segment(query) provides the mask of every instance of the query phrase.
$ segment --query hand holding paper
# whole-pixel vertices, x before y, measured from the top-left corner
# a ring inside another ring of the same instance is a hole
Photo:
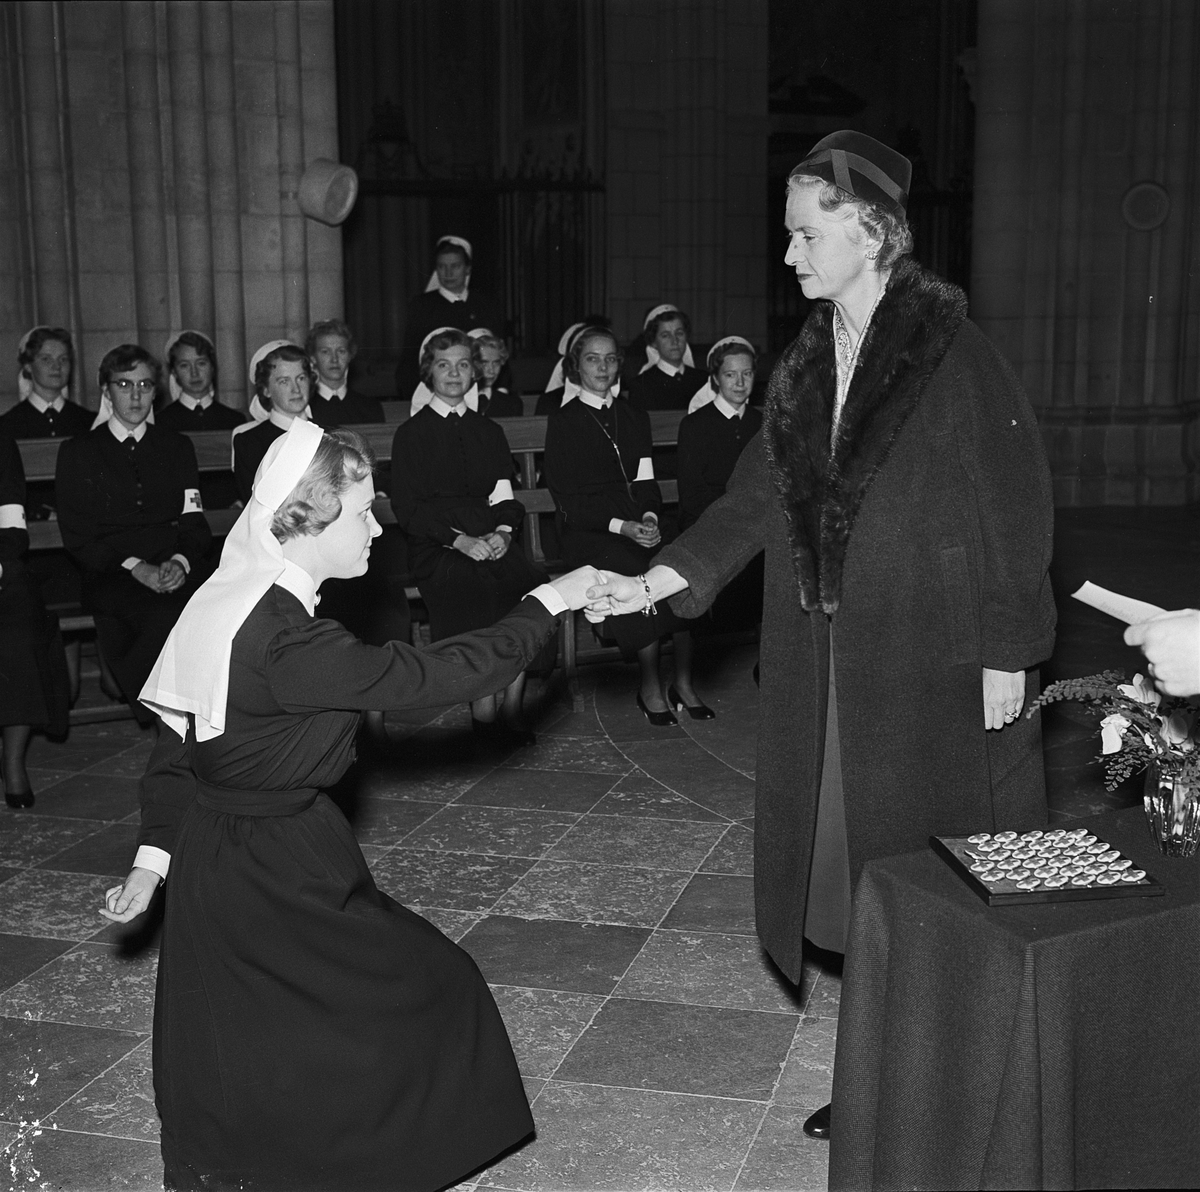
[[[1158,687],[1166,694],[1183,697],[1200,694],[1200,609],[1183,609],[1164,613],[1138,624],[1131,625],[1125,632],[1125,643],[1141,647],[1149,663],[1148,668]]]

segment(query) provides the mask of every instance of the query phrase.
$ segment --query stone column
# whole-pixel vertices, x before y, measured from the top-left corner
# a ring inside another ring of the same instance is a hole
[[[612,0],[606,5],[608,309],[624,341],[639,333],[647,307],[671,300],[691,315],[695,340],[708,343],[725,334],[741,334],[761,344],[766,338],[766,158],[768,127],[767,98],[767,0],[747,0],[734,6],[717,0]]]
[[[1195,311],[1200,303],[1200,205],[1196,166],[1200,137],[1200,15],[1188,0],[1120,1],[1099,6],[1076,0],[980,0],[976,178],[972,292],[973,315],[1017,369],[1043,424],[1060,504],[1176,504],[1200,498],[1198,396],[1200,345]]]
[[[102,353],[121,340],[137,340],[157,355],[169,331],[190,326],[213,336],[218,348],[223,400],[245,405],[247,355],[265,340],[285,335],[303,342],[311,315],[333,318],[341,311],[341,232],[308,222],[299,211],[297,194],[304,167],[315,157],[337,158],[337,133],[331,0],[97,0],[79,5],[40,0],[0,8],[7,77],[0,84],[0,143],[12,172],[0,184],[0,281],[10,282],[0,303],[0,407],[15,394],[15,369],[5,368],[20,334],[35,321],[70,327],[77,343],[76,385],[95,405],[94,371]]]

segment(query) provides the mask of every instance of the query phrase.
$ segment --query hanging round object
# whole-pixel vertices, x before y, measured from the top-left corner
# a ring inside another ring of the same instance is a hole
[[[1131,228],[1141,231],[1150,231],[1158,228],[1166,221],[1170,208],[1170,201],[1168,193],[1160,184],[1153,182],[1142,182],[1132,185],[1122,198],[1121,209],[1124,220]]]
[[[341,225],[354,207],[358,192],[358,176],[353,168],[328,159],[318,158],[308,164],[300,180],[298,200],[301,211],[305,216],[331,226]]]

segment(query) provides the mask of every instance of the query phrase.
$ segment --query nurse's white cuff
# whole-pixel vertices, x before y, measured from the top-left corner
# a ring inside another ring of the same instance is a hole
[[[504,501],[510,501],[514,499],[513,489],[511,483],[508,479],[499,479],[488,499],[489,506],[493,506]]]
[[[621,534],[623,525],[624,524],[623,519],[617,518],[611,518],[608,527],[609,533]]]
[[[169,853],[154,846],[142,845],[138,847],[133,866],[147,869],[157,874],[161,879],[166,880],[171,858]]]
[[[0,529],[26,529],[26,518],[24,508],[20,503],[0,505]]]

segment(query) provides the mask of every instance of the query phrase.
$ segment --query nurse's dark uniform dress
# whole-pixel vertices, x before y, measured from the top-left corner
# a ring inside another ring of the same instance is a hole
[[[635,376],[629,383],[629,402],[634,408],[646,411],[659,410],[672,410],[685,411],[696,392],[705,382],[705,374],[700,370],[683,364],[682,371],[669,373],[655,364]]]
[[[143,780],[140,842],[171,853],[155,1007],[154,1071],[167,1188],[434,1192],[526,1137],[534,1126],[505,1028],[485,982],[470,957],[431,925],[377,889],[348,822],[322,790],[337,782],[353,760],[361,710],[396,710],[462,702],[505,687],[534,658],[556,621],[533,596],[495,627],[419,650],[398,642],[383,648],[364,645],[335,622],[314,617],[285,574],[260,600],[233,640],[224,733],[202,742],[164,731]]]
[[[47,611],[36,579],[29,571],[27,558],[29,539],[23,514],[26,496],[22,463],[16,441],[0,430],[0,726],[21,725],[44,727],[54,736],[66,732],[69,691],[64,650],[56,617]]]
[[[744,448],[762,428],[762,411],[747,404],[742,407],[743,414],[727,416],[714,399],[681,420],[677,440],[679,511],[679,529],[681,533],[697,521],[705,509],[724,494],[729,480]],[[721,629],[751,627],[761,622],[763,598],[763,557],[760,553],[718,596],[711,609],[711,625]]]
[[[559,509],[558,524],[565,568],[570,569],[586,564],[625,575],[643,575],[660,547],[648,548],[609,528],[614,521],[641,521],[647,512],[661,514],[662,500],[657,480],[637,480],[641,460],[651,457],[651,431],[648,416],[618,397],[605,409],[592,408],[579,395],[548,416],[544,462],[545,479]],[[606,619],[604,625],[627,655],[687,625],[662,602],[655,615],[645,616],[640,612]]]
[[[525,508],[511,497],[488,504],[500,481],[512,482],[513,461],[504,431],[491,420],[461,405],[465,412],[441,414],[432,403],[397,428],[392,447],[392,504],[398,523],[408,536],[410,565],[429,610],[432,640],[490,625],[511,610],[524,593],[546,580],[546,575],[525,557],[518,536]],[[459,533],[481,538],[504,526],[510,527],[514,537],[506,554],[499,560],[476,561],[452,546]]]
[[[352,425],[381,423],[385,421],[382,405],[378,399],[347,389],[339,392],[330,390],[322,384],[316,384],[310,401],[309,412],[311,417],[319,426],[328,429]]]
[[[246,423],[246,414],[222,404],[214,395],[205,405],[204,399],[196,400],[185,393],[156,413],[156,425],[181,433],[227,432]],[[232,473],[205,471],[200,474],[200,490],[205,510],[230,508],[238,498],[237,488]]]

